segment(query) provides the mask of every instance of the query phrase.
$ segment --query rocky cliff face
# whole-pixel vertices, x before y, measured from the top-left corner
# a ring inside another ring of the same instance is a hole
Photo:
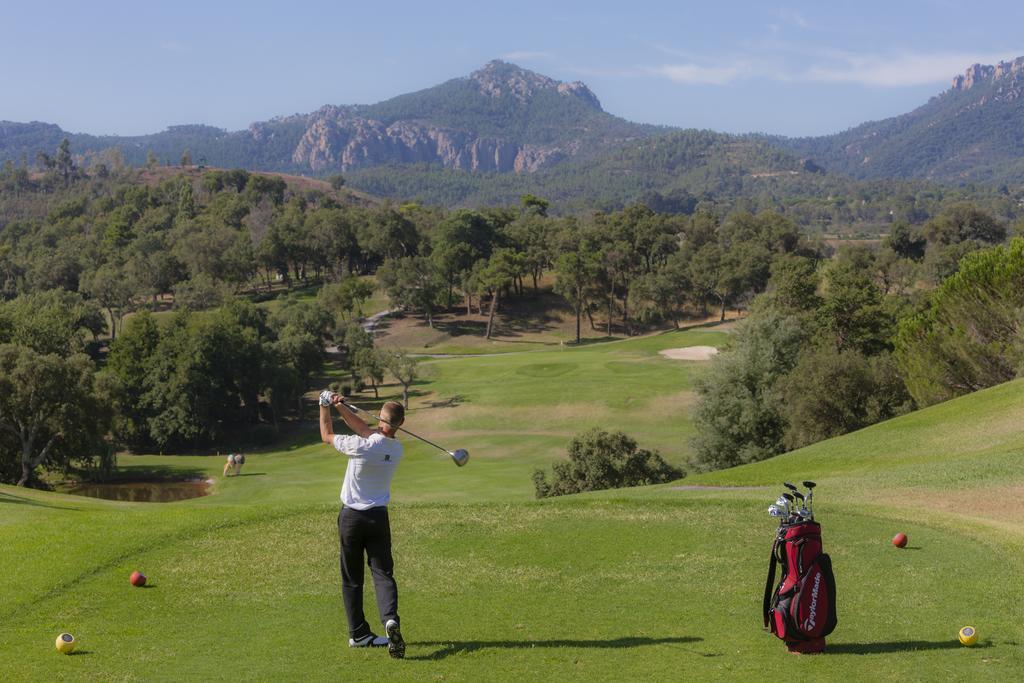
[[[509,136],[483,135],[471,129],[459,129],[432,123],[428,113],[414,119],[399,119],[388,123],[361,114],[362,108],[329,106],[310,115],[307,129],[292,154],[292,163],[320,173],[332,170],[346,171],[387,164],[424,162],[458,170],[528,173],[550,166],[576,154],[581,148],[581,141],[572,139],[555,144],[536,144]],[[564,83],[496,60],[472,74],[467,79],[484,99],[510,98],[513,103],[525,104],[543,92],[555,93],[561,98],[571,98],[598,112],[602,110],[597,98],[582,82]],[[255,128],[250,131],[254,138],[264,135],[264,131]]]
[[[1024,57],[1019,57],[1011,61],[1001,62],[996,65],[989,65],[973,64],[966,70],[964,74],[955,76],[952,81],[951,89],[955,91],[965,91],[983,85],[997,85],[997,91],[991,98],[996,101],[1012,101],[1024,94]]]

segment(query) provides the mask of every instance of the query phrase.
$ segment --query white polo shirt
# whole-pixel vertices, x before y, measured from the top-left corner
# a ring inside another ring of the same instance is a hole
[[[365,438],[355,435],[335,435],[333,445],[340,452],[350,456],[340,496],[345,507],[361,510],[388,505],[390,498],[390,487],[394,472],[403,455],[403,445],[396,439],[386,437],[382,434],[376,432]]]

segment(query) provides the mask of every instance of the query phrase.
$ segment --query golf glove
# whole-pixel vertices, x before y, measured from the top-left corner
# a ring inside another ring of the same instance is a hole
[[[336,394],[329,390],[325,390],[320,393],[319,398],[319,405],[325,407],[330,407],[332,404],[332,400]]]

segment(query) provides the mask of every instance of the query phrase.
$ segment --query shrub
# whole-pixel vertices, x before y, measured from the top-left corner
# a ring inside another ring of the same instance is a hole
[[[553,464],[553,475],[550,484],[545,470],[537,469],[533,474],[536,496],[540,498],[578,493],[588,491],[662,483],[682,478],[686,474],[681,470],[666,463],[657,451],[638,449],[636,442],[622,432],[607,432],[596,428],[576,436],[568,446],[569,461]]]

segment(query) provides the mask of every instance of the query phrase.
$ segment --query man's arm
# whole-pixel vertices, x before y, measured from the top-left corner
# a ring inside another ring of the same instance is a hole
[[[333,425],[329,407],[325,406],[320,406],[320,413],[319,418],[321,437],[323,442],[328,444],[333,445],[334,439]]]
[[[337,396],[334,404],[337,408],[342,418],[352,432],[363,438],[367,438],[376,431],[370,427],[350,409],[343,405],[344,397]],[[330,420],[329,413],[328,420]]]

